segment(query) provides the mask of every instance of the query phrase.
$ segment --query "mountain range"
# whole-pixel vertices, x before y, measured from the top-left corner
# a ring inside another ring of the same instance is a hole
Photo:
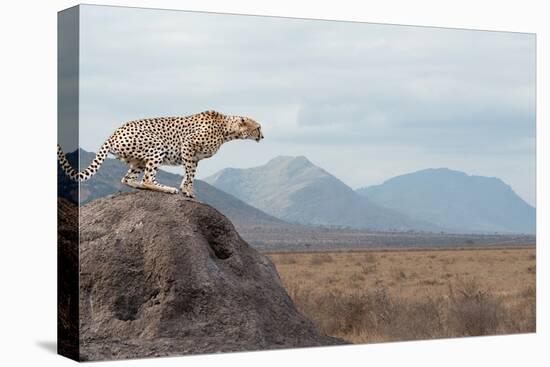
[[[276,157],[263,166],[245,169],[226,168],[203,180],[269,214],[290,222],[388,230],[407,230],[442,231],[456,233],[535,233],[535,209],[522,200],[510,187],[497,178],[470,176],[462,172],[445,169],[428,169],[393,178],[380,185],[354,190],[323,169],[316,166],[305,157]]]

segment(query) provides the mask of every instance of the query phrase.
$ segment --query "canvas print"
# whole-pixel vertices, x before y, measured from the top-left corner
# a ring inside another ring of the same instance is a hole
[[[81,5],[58,13],[58,353],[82,361],[325,346],[536,332],[536,248],[535,146],[536,34],[103,6]]]

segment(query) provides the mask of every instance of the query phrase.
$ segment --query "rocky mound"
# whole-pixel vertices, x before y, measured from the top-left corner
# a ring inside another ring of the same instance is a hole
[[[282,286],[274,265],[240,238],[230,221],[210,206],[186,200],[182,196],[143,191],[122,194],[93,201],[81,208],[80,259],[80,278],[81,360],[95,360],[198,353],[206,353],[344,344],[342,340],[322,335],[312,323],[299,313]]]

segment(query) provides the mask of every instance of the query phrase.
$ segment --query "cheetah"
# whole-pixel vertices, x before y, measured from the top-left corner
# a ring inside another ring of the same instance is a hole
[[[225,142],[237,139],[250,139],[259,142],[264,138],[261,129],[261,125],[249,117],[235,116],[230,116],[211,110],[184,117],[168,117],[148,118],[126,122],[113,133],[99,149],[95,158],[87,168],[80,172],[71,167],[59,143],[57,147],[58,160],[65,173],[73,180],[82,182],[91,178],[98,170],[109,153],[121,161],[129,165],[129,170],[122,179],[122,183],[132,188],[153,190],[168,193],[178,193],[178,189],[160,184],[156,180],[156,173],[160,165],[183,165],[185,169],[185,176],[180,186],[181,193],[191,199],[195,197],[193,190],[193,183],[198,161],[213,156]],[[137,177],[143,172],[143,177],[140,182]]]

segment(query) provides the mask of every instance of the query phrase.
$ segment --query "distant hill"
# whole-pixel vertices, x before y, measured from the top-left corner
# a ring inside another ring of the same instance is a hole
[[[480,176],[471,176],[461,172],[443,168],[438,169],[428,169],[395,177],[379,185],[358,189],[359,193],[378,205],[407,214],[412,217],[430,222],[451,230],[462,232],[535,233],[535,209],[519,197],[512,189],[500,179]]]
[[[338,226],[356,228],[384,230],[438,230],[437,226],[423,221],[416,220],[390,209],[383,208],[363,197],[328,172],[316,166],[303,156],[297,157],[282,156],[273,159],[263,166],[246,169],[227,168],[203,180],[214,186],[271,215],[286,221],[303,224]]]
[[[198,200],[214,207],[228,217],[236,226],[243,227],[284,227],[290,224],[267,214],[220,190],[200,180],[195,180],[195,190]],[[107,158],[95,176],[80,185],[80,202],[84,204],[96,199],[119,192],[136,191],[120,183],[121,179],[127,171],[127,166],[115,159]],[[60,196],[77,203],[78,194],[74,187],[62,170],[58,166],[58,180],[61,188]],[[157,176],[159,182],[175,187],[179,187],[183,176],[160,170]],[[95,158],[95,153],[88,152],[80,149],[80,158],[82,166],[86,166]],[[67,154],[68,161],[76,168],[77,151]]]

